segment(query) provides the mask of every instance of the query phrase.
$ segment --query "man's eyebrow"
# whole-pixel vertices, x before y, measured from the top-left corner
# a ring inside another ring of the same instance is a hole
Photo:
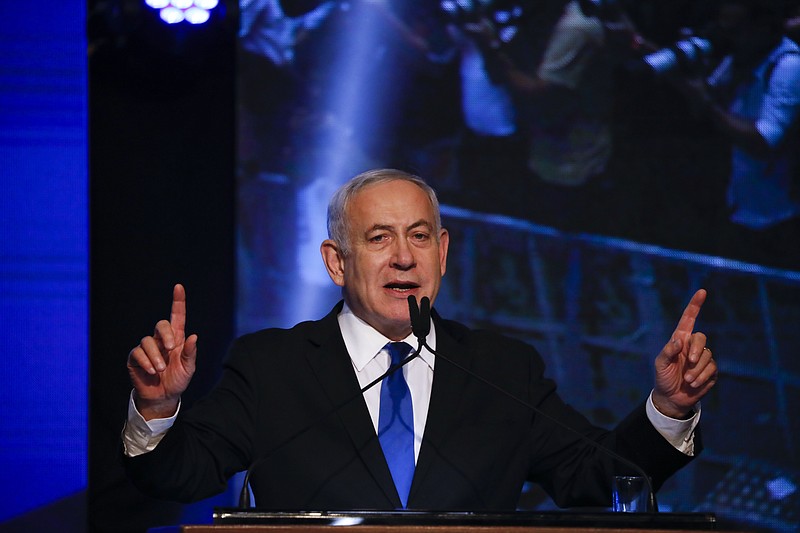
[[[429,229],[433,226],[425,219],[420,219],[407,227],[405,231],[409,231],[421,227],[425,227]],[[375,224],[369,228],[368,232],[380,230],[389,231],[395,231],[395,227],[391,225],[387,224]]]
[[[406,231],[415,229],[421,227],[426,227],[426,228],[431,230],[432,226],[428,221],[424,219],[421,219],[408,226]]]
[[[379,230],[390,231],[394,231],[394,227],[390,225],[386,224],[375,224],[367,230],[367,233]]]

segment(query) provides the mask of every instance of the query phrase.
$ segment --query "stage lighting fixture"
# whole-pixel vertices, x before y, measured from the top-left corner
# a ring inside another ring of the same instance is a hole
[[[184,13],[186,21],[192,24],[203,24],[210,18],[210,14],[207,10],[196,7],[189,7]]]
[[[194,5],[199,8],[209,11],[215,8],[219,4],[219,0],[194,0]]]
[[[185,21],[191,24],[202,24],[208,21],[210,17],[210,11],[219,6],[219,0],[145,0],[145,4],[154,9],[158,10],[160,18],[165,22],[169,24],[176,24]]]
[[[162,20],[169,24],[175,24],[183,21],[185,18],[183,10],[180,9],[173,6],[169,6],[160,10],[160,16]]]

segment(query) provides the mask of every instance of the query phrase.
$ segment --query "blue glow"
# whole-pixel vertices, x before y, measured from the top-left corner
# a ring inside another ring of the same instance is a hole
[[[499,37],[501,41],[507,43],[511,41],[517,33],[517,28],[514,26],[507,26],[509,27],[502,28],[499,32]]]
[[[767,482],[766,486],[772,500],[782,500],[794,494],[797,490],[797,486],[787,477],[778,477]]]
[[[0,352],[5,353],[4,385],[0,390],[0,466],[3,482],[0,497],[0,522],[84,490],[87,484],[88,252],[86,124],[87,116],[85,1],[51,1],[43,3],[15,2],[4,4],[6,11],[0,22],[0,42],[4,51],[0,64],[0,172],[2,187],[0,198],[0,338]]]
[[[470,11],[473,9],[473,5],[471,1],[469,0],[457,0],[457,3],[462,9],[466,11]]]
[[[507,11],[497,11],[494,16],[496,22],[503,24],[509,22],[511,18],[511,14]]]
[[[444,0],[441,4],[441,8],[446,12],[452,15],[453,14],[457,13],[458,9],[458,8],[455,3],[451,0]]]
[[[381,115],[381,110],[387,104],[382,96],[386,93],[384,84],[393,82],[388,78],[372,78],[366,83],[369,74],[383,47],[382,36],[378,31],[382,26],[375,10],[359,7],[351,10],[352,23],[349,27],[354,30],[340,34],[337,49],[341,51],[336,57],[338,74],[327,92],[328,96],[322,103],[321,121],[330,135],[325,147],[319,150],[308,182],[297,192],[297,225],[298,229],[297,260],[300,283],[292,303],[294,307],[288,314],[289,321],[297,321],[327,313],[331,298],[331,290],[339,291],[330,280],[320,257],[319,244],[327,237],[326,226],[327,202],[339,185],[365,168],[353,168],[354,162],[364,160],[359,148],[365,140],[360,137],[368,122]]]

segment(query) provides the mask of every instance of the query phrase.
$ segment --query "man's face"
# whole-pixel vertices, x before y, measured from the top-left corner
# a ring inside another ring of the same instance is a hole
[[[343,287],[344,298],[354,314],[392,340],[404,339],[411,331],[407,298],[413,294],[418,300],[427,295],[433,304],[445,272],[449,236],[444,228],[434,235],[434,215],[433,208],[425,192],[412,182],[399,180],[366,186],[349,203],[346,215],[349,223],[350,253],[344,258],[331,241],[325,241],[321,248],[329,273],[336,284]]]

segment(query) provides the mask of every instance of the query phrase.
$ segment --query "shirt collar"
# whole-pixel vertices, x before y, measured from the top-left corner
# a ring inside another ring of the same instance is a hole
[[[387,343],[393,342],[360,318],[355,315],[345,302],[337,318],[346,348],[356,370],[360,372],[384,347]],[[434,365],[434,356],[427,348],[423,348],[419,356],[433,371]],[[435,325],[431,319],[431,329],[425,341],[434,351],[436,347],[436,338]],[[416,349],[418,342],[412,333],[403,340]]]

